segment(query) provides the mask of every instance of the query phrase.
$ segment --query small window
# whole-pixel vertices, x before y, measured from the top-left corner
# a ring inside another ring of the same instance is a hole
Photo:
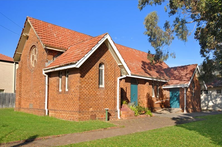
[[[68,91],[68,82],[69,72],[70,71],[66,70],[66,91]]]
[[[204,90],[204,94],[208,94],[208,90]]]
[[[62,90],[62,72],[60,70],[59,75],[59,92],[63,91]]]
[[[159,84],[158,82],[157,89],[157,99],[159,96]]]
[[[152,87],[152,97],[155,97],[154,84],[153,82]]]
[[[99,87],[104,87],[104,64],[101,63],[99,66]]]
[[[4,89],[0,89],[0,93],[3,93],[4,91]]]
[[[221,89],[218,89],[217,92],[217,94],[221,94]]]

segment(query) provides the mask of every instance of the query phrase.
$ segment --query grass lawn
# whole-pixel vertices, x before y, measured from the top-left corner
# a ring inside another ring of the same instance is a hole
[[[113,124],[104,122],[102,121],[90,121],[76,122],[61,120],[55,118],[44,116],[38,116],[30,114],[20,112],[16,112],[12,109],[0,109],[0,143],[4,143],[13,141],[29,139],[40,137],[53,135],[66,134],[80,132],[102,128],[106,128],[114,126]]]
[[[144,132],[136,133],[128,135],[123,136],[119,136],[111,138],[97,140],[89,142],[80,143],[71,145],[67,145],[70,146],[106,146],[142,146],[156,146],[160,147],[164,146],[169,147],[178,147],[182,146],[197,147],[209,147],[222,146],[222,115],[213,115],[211,116],[206,116],[202,118],[206,119],[206,120],[189,123],[180,125],[162,128],[148,131]]]

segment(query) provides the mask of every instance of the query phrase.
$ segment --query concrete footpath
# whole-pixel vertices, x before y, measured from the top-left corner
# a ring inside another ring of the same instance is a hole
[[[110,122],[120,127],[117,128],[91,131],[87,132],[78,133],[63,135],[63,136],[46,139],[39,140],[35,140],[31,142],[9,143],[11,144],[1,145],[6,147],[11,146],[15,147],[19,146],[30,147],[30,146],[37,147],[54,146],[58,146],[83,142],[99,139],[107,138],[116,136],[125,135],[133,133],[145,131],[169,126],[173,126],[179,124],[200,120],[194,117],[209,115],[222,114],[222,112],[201,112],[199,113],[191,113],[187,114],[179,113],[174,113],[162,114],[154,113],[155,116],[153,117],[135,118],[137,119],[122,120],[110,121]]]

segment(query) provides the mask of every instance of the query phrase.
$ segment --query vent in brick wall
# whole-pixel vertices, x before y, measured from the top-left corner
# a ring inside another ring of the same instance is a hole
[[[33,104],[30,103],[29,106],[29,108],[33,108]]]
[[[96,120],[96,114],[92,114],[94,115],[90,115],[90,120]]]

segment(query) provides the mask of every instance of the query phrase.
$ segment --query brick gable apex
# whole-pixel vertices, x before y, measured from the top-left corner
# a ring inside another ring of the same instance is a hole
[[[131,74],[130,71],[122,57],[108,33],[106,33],[101,35],[85,41],[75,45],[71,47],[64,53],[59,57],[52,63],[46,68],[43,70],[47,73],[48,72],[57,71],[65,69],[75,68],[79,68],[103,43],[105,43],[115,60],[122,70],[122,73],[125,74],[129,75]]]

